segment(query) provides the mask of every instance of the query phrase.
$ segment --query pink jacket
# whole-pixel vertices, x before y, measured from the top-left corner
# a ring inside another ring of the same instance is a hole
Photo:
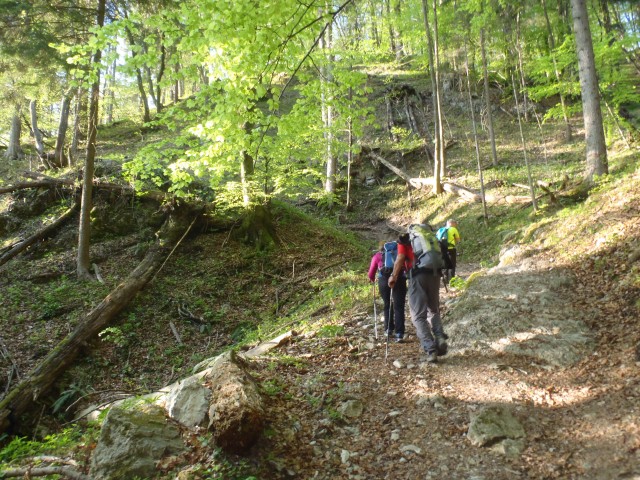
[[[368,273],[368,276],[371,282],[375,281],[375,276],[377,271],[383,267],[383,259],[382,254],[379,250],[372,257]]]

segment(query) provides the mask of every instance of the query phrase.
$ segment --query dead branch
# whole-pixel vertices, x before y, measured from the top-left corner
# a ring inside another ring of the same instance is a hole
[[[81,190],[81,178],[77,180],[71,179],[56,178],[33,172],[26,172],[22,175],[33,180],[28,182],[22,182],[0,188],[0,194],[6,193],[10,193],[21,190],[35,188],[68,188],[72,187],[75,190]],[[153,190],[142,192],[138,192],[128,185],[119,184],[105,181],[99,178],[94,178],[93,186],[100,191],[118,191],[124,195],[139,195],[140,197],[147,198],[161,202],[167,198],[167,194],[161,191]]]
[[[66,212],[53,222],[35,233],[26,239],[21,241],[16,244],[9,250],[0,256],[0,266],[4,264],[11,259],[38,241],[44,238],[67,222],[67,221],[73,217],[77,209],[77,204],[75,204],[70,208]]]
[[[2,478],[13,478],[20,477],[24,478],[41,477],[52,475],[58,475],[75,480],[90,480],[90,477],[80,472],[73,468],[66,466],[49,466],[47,467],[29,467],[6,470],[2,472]]]

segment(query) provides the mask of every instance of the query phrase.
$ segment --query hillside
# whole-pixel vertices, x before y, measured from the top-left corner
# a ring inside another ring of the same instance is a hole
[[[79,359],[20,425],[19,435],[43,441],[35,444],[13,440],[0,456],[6,467],[45,453],[76,460],[81,471],[88,467],[98,428],[77,417],[87,408],[155,391],[190,374],[194,365],[231,348],[240,352],[289,330],[295,332],[290,343],[249,364],[266,402],[266,427],[257,444],[244,456],[224,455],[207,445],[206,435],[191,443],[191,454],[164,465],[161,478],[218,478],[530,478],[634,478],[639,475],[640,435],[636,420],[640,396],[638,345],[640,217],[640,154],[613,145],[610,158],[610,173],[585,195],[569,187],[555,191],[555,203],[544,196],[535,215],[528,204],[489,204],[489,219],[484,223],[480,204],[469,204],[449,193],[435,198],[426,190],[408,190],[401,179],[365,154],[357,160],[351,212],[307,202],[296,205],[274,201],[273,214],[278,247],[259,252],[239,238],[237,219],[216,218],[185,236],[153,279],[116,320],[84,349]],[[160,206],[113,194],[98,195],[94,212],[92,255],[105,283],[82,283],[75,279],[76,226],[73,222],[0,267],[2,350],[2,392],[25,375],[135,268],[150,246],[162,219]],[[445,328],[451,337],[451,351],[435,367],[425,364],[409,320],[406,343],[386,346],[382,336],[375,337],[372,289],[364,273],[379,240],[392,238],[414,220],[427,216],[436,225],[457,217],[464,240],[457,288],[441,294]],[[66,189],[25,190],[2,197],[2,251],[64,211],[73,198]],[[566,174],[575,185],[583,168],[583,143],[564,144],[554,124],[544,124],[542,132],[530,125],[534,178],[558,184]],[[499,117],[501,167],[485,171],[490,192],[502,197],[521,195],[525,177],[516,125],[507,112]],[[478,188],[469,123],[452,94],[450,116],[449,181],[472,188]],[[524,437],[507,444],[496,438],[479,447],[468,440],[471,420],[487,406],[505,406],[522,425]],[[372,131],[366,143],[413,176],[424,176],[427,159],[410,144],[394,149],[375,144],[382,132]],[[104,157],[120,157],[131,139],[141,138],[129,125],[113,125],[101,131]],[[104,159],[96,175],[107,180],[118,176],[118,161]],[[21,178],[19,167],[2,173],[8,184]]]

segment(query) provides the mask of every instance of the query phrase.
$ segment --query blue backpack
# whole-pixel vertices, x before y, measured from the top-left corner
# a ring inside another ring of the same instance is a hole
[[[447,247],[448,245],[448,233],[449,227],[447,226],[443,226],[437,230],[436,235],[437,239],[442,243],[443,242],[447,242]]]
[[[383,247],[382,254],[383,265],[380,271],[382,275],[387,276],[391,274],[397,257],[398,251],[398,244],[394,241],[386,242]]]

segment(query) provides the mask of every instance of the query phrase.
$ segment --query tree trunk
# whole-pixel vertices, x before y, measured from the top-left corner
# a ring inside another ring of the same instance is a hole
[[[137,84],[143,108],[143,121],[146,123],[151,121],[149,103],[144,86],[143,74],[140,68],[135,67]],[[137,49],[134,37],[132,31],[128,28],[124,29],[129,43],[132,58],[135,58]],[[128,14],[125,9],[125,18],[128,18]]]
[[[479,144],[477,132],[477,126],[475,116],[475,111],[473,103],[473,99],[471,89],[471,85],[467,47],[467,39],[465,38],[464,48],[465,56],[465,65],[467,80],[467,90],[472,122],[472,129],[474,138],[475,152],[480,185],[481,190],[480,190],[483,209],[483,217],[486,226],[488,215],[486,202],[484,181],[480,155]]]
[[[378,15],[376,11],[376,7],[377,1],[375,0],[370,0],[369,4],[370,8],[370,23],[372,31],[372,36],[374,39],[376,47],[380,48],[381,41],[380,36],[378,32],[377,23]]]
[[[91,94],[87,151],[84,168],[83,186],[81,204],[78,239],[77,266],[77,275],[79,279],[92,279],[89,271],[90,263],[89,249],[90,245],[90,212],[92,208],[92,192],[97,133],[100,79],[100,70],[101,52],[99,48],[94,54],[92,61],[92,67],[96,69],[96,78],[91,89]],[[97,25],[101,28],[104,24],[106,0],[98,0]]]
[[[487,119],[487,127],[488,129],[492,155],[492,163],[494,167],[498,166],[497,152],[492,117],[492,108],[489,87],[489,80],[487,64],[484,27],[482,28],[480,34],[481,52],[483,68],[484,86],[484,92],[486,109]]]
[[[571,0],[575,36],[579,67],[579,72],[585,129],[586,151],[586,165],[585,178],[588,182],[592,181],[594,176],[608,174],[608,165],[606,145],[600,103],[600,96],[591,35],[586,4],[586,0]]]
[[[114,59],[111,66],[111,76],[107,86],[108,90],[108,95],[105,94],[105,100],[108,96],[109,101],[108,102],[106,114],[106,123],[109,124],[113,123],[114,111],[115,96],[116,76],[117,60]]]
[[[435,150],[439,165],[439,171],[434,174],[435,180],[434,186],[436,195],[442,193],[441,183],[446,174],[446,158],[444,136],[444,128],[442,108],[442,100],[441,96],[442,92],[440,77],[440,65],[439,60],[440,56],[439,49],[439,43],[438,20],[437,10],[438,0],[433,0],[433,9],[434,19],[433,23],[434,49],[435,70],[436,100],[438,106],[437,111],[438,133],[438,137]]]
[[[33,132],[35,146],[38,156],[42,159],[44,155],[44,146],[42,132],[39,130],[38,125],[37,115],[36,100],[31,100],[30,105],[30,110],[31,124]]]
[[[521,139],[523,149],[523,153],[528,176],[528,180],[532,203],[534,213],[537,212],[537,208],[534,185],[533,183],[530,165],[528,161],[527,152],[527,148],[524,135],[521,118],[518,99],[518,94],[514,75],[512,74],[512,83],[515,102]]]
[[[350,115],[347,124],[347,133],[348,137],[347,140],[348,144],[347,159],[347,182],[346,201],[345,206],[347,211],[352,211],[351,194],[351,174],[353,158],[353,136],[352,119]],[[349,90],[349,96],[351,100],[352,95],[352,91],[351,86]]]
[[[21,131],[22,126],[21,124],[19,108],[18,110],[17,108],[12,118],[10,134],[9,144],[7,149],[5,153],[5,159],[10,160],[15,160],[21,158],[24,154],[20,145]]]
[[[244,241],[248,244],[255,246],[257,250],[264,250],[269,248],[277,243],[277,239],[272,216],[268,205],[260,205],[253,206],[248,210],[241,227],[241,231],[244,236]]]
[[[401,1],[403,0],[396,0],[394,5],[395,29],[394,27],[395,41],[395,55],[396,61],[400,62],[404,54],[404,47],[402,39],[402,32],[400,28],[401,22],[401,8],[402,10]]]
[[[249,207],[251,203],[252,194],[251,193],[251,179],[254,173],[254,162],[253,158],[246,150],[240,153],[242,158],[241,163],[241,179],[243,200],[243,204],[245,207]]]
[[[54,158],[55,164],[60,167],[64,167],[67,161],[64,150],[66,134],[68,127],[68,122],[71,98],[69,94],[65,94],[62,99],[60,117],[55,149]]]
[[[428,11],[427,0],[422,0],[422,11],[427,41],[428,54],[432,92],[432,98],[434,114],[434,153],[433,157],[434,161],[434,182],[433,187],[435,193],[442,193],[440,173],[440,157],[438,153],[440,149],[438,142],[441,137],[438,119],[440,116],[439,110],[440,106],[438,102],[437,93],[437,89],[436,68],[434,58],[434,47],[432,39],[428,16]]]
[[[47,392],[55,382],[73,363],[81,348],[85,348],[88,342],[94,338],[135,296],[153,277],[159,268],[183,235],[190,226],[188,212],[179,211],[171,215],[158,233],[158,239],[142,261],[121,284],[117,287],[79,323],[75,330],[51,351],[47,357],[0,402],[0,434],[18,425],[21,414],[26,413],[40,396]]]
[[[547,28],[549,45],[551,55],[554,67],[554,73],[559,86],[561,83],[561,76],[557,65],[555,49],[555,39],[547,11],[546,0],[541,0]],[[566,102],[564,94],[560,92],[560,98],[567,141],[571,141],[572,137],[572,132],[567,111]]]
[[[333,58],[330,51],[332,44],[332,27],[330,24],[321,40],[321,49],[324,50],[326,65],[323,69],[324,73],[322,81],[322,105],[325,133],[324,133],[326,152],[326,169],[325,192],[330,193],[335,193],[336,183],[337,161],[333,151],[333,111],[331,90],[332,76],[332,67]],[[329,11],[328,5],[325,10]]]
[[[84,138],[83,131],[83,121],[86,111],[86,93],[85,88],[79,87],[76,94],[75,109],[75,114],[73,132],[73,136],[70,149],[71,155],[72,158],[76,158],[79,150],[79,143],[81,138]]]

